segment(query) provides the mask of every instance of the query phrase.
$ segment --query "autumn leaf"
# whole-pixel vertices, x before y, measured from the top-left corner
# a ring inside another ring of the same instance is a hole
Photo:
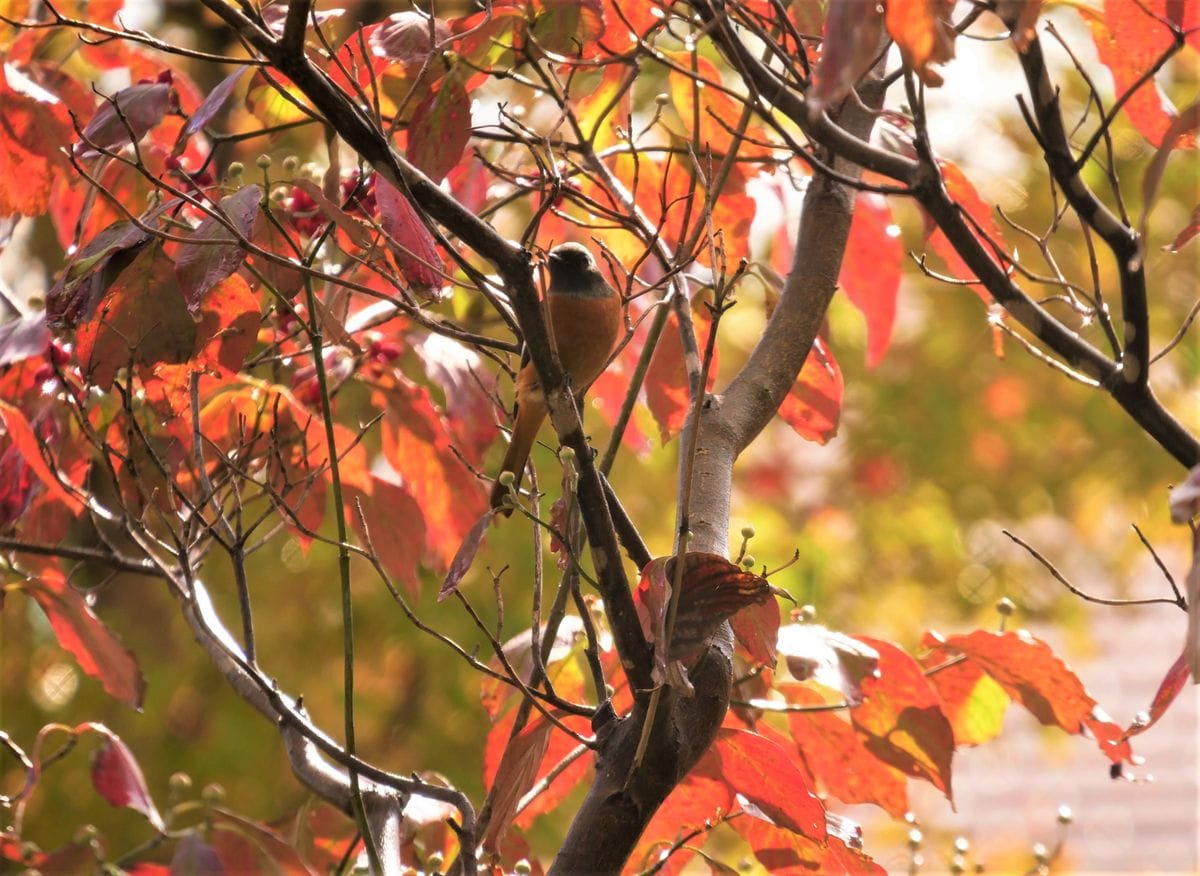
[[[769,816],[775,824],[822,843],[826,837],[825,808],[813,793],[803,773],[797,769],[791,756],[773,742],[758,734],[741,730],[724,728],[718,732],[714,745],[720,764],[720,775],[737,792]]]
[[[100,150],[115,151],[126,145],[139,142],[147,133],[161,122],[166,114],[176,103],[177,97],[168,77],[167,81],[137,84],[121,90],[102,102],[82,131],[82,142],[75,147],[80,158],[89,159],[100,157]]]
[[[998,736],[1002,730],[1004,717],[1011,700],[1002,687],[976,663],[947,656],[935,648],[922,659],[927,678],[940,699],[942,711],[950,721],[956,746],[968,746],[982,744]]]
[[[824,39],[821,45],[821,55],[814,77],[814,84],[807,101],[810,116],[817,117],[826,107],[838,104],[870,68],[873,62],[883,49],[881,38],[884,22],[882,7],[878,4],[864,3],[859,0],[830,0],[824,26]]]
[[[32,216],[43,214],[49,206],[51,188],[55,175],[70,166],[60,149],[73,138],[74,132],[66,107],[57,96],[39,85],[10,63],[5,63],[0,81],[0,156],[0,217],[16,213]]]
[[[778,688],[790,705],[810,709],[788,712],[789,730],[806,767],[820,788],[845,803],[870,803],[880,806],[894,818],[900,819],[908,809],[906,781],[902,772],[878,758],[867,749],[864,737],[856,732],[848,720],[829,708],[829,704],[817,690],[806,684],[784,683]]]
[[[46,615],[61,647],[73,655],[83,672],[100,681],[107,693],[132,708],[140,710],[145,689],[145,682],[134,656],[89,608],[83,594],[71,587],[63,573],[51,564],[38,566],[33,577],[17,585],[33,598]]]
[[[164,830],[164,823],[152,799],[139,764],[133,754],[120,738],[101,724],[88,724],[87,729],[102,735],[104,740],[100,748],[93,753],[91,771],[93,786],[111,805],[135,810],[144,815],[154,828],[160,832]]]
[[[819,336],[814,341],[796,382],[780,404],[776,414],[802,437],[819,444],[825,444],[837,434],[844,394],[844,379],[839,365],[825,342]]]
[[[904,253],[899,227],[895,224],[886,198],[875,193],[861,192],[857,196],[848,240],[838,281],[848,300],[863,314],[867,329],[867,365],[872,368],[877,366],[890,345],[895,317]]]
[[[1079,733],[1085,722],[1091,718],[1097,703],[1087,692],[1078,678],[1051,650],[1048,645],[1025,631],[995,633],[977,629],[972,633],[944,638],[935,633],[926,633],[923,643],[925,647],[938,649],[949,655],[961,654],[977,664],[1002,686],[1009,696],[1028,710],[1043,724],[1059,726],[1070,734]]]
[[[644,384],[648,406],[658,425],[662,444],[668,444],[681,430],[690,407],[687,366],[680,336],[679,322],[675,314],[671,312],[666,321],[662,333],[651,357]],[[704,305],[697,301],[692,304],[693,325],[698,345],[705,343],[711,320]],[[716,355],[710,368],[708,389],[712,389],[717,373]]]
[[[376,176],[375,190],[376,200],[380,213],[380,223],[388,238],[388,242],[400,271],[413,286],[419,289],[438,288],[442,282],[440,271],[442,261],[438,253],[431,233],[418,216],[409,200],[385,179]]]
[[[954,43],[955,33],[948,20],[954,5],[953,0],[888,0],[885,7],[885,23],[888,31],[899,48],[905,65],[912,69],[926,86],[940,86],[944,80],[930,65],[945,63],[954,58]]]
[[[1103,13],[1083,4],[1074,6],[1090,29],[1100,60],[1112,74],[1117,99],[1124,97],[1171,46],[1175,38],[1164,22],[1169,0],[1149,0],[1145,3],[1126,1],[1104,3]],[[1175,108],[1156,79],[1152,78],[1141,83],[1123,105],[1122,110],[1136,130],[1155,147],[1163,145],[1165,136],[1177,114]],[[1191,149],[1195,144],[1194,135],[1189,135],[1181,145]]]
[[[812,680],[831,690],[840,692],[848,704],[855,705],[863,701],[863,680],[876,671],[881,656],[873,648],[855,639],[816,624],[794,623],[781,627],[777,646],[791,675],[798,681]]]
[[[181,289],[191,312],[197,312],[209,290],[231,275],[240,267],[246,256],[246,251],[238,241],[253,238],[255,225],[258,220],[262,191],[257,185],[251,184],[222,199],[215,209],[216,215],[206,217],[189,236],[189,243],[181,245],[175,259],[175,267]]]
[[[110,388],[118,370],[132,363],[150,366],[161,362],[180,363],[189,360],[195,348],[196,326],[176,278],[175,266],[158,244],[151,244],[137,255],[129,266],[123,270],[105,294],[92,318],[77,329],[77,357],[91,384],[105,390]]]
[[[865,746],[874,756],[904,773],[930,782],[952,801],[951,778],[951,763],[955,745],[951,725],[941,710],[940,701],[916,660],[894,645],[878,639],[859,636],[859,640],[880,654],[877,671],[863,680],[864,701],[850,710],[851,722],[866,738]]]
[[[470,103],[466,90],[457,78],[451,77],[442,81],[440,85],[416,105],[409,126],[407,156],[414,165],[423,171],[435,182],[440,182],[460,160],[472,133]]]

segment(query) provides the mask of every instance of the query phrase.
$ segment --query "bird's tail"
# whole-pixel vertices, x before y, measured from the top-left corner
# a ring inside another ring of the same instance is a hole
[[[510,443],[490,495],[490,506],[498,511],[504,507],[504,498],[510,489],[499,481],[501,476],[506,471],[514,473],[513,489],[519,488],[520,484],[530,453],[545,414],[544,407],[530,404],[519,406],[513,429]],[[500,511],[506,516],[510,516],[512,512],[511,507]]]

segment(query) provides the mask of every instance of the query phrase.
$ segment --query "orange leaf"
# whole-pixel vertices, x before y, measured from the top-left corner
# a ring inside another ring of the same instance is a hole
[[[923,643],[926,647],[935,647],[952,654],[959,653],[976,663],[998,682],[1012,698],[1027,708],[1042,724],[1058,726],[1070,733],[1079,733],[1083,722],[1091,716],[1097,702],[1087,693],[1078,677],[1051,651],[1048,645],[1025,631],[993,633],[982,629],[968,634],[951,636],[944,639],[936,633],[926,633]]]
[[[954,5],[953,0],[887,0],[885,18],[887,30],[899,48],[904,62],[927,86],[940,86],[943,82],[942,78],[930,65],[945,63],[954,57],[954,31],[947,22]]]
[[[232,274],[219,282],[209,290],[201,307],[197,329],[197,347],[196,364],[217,373],[222,370],[237,373],[256,340],[261,317],[259,301],[250,290],[246,280],[238,274]]]
[[[895,818],[900,819],[908,808],[906,780],[900,771],[877,758],[866,749],[863,737],[856,733],[848,721],[833,711],[801,711],[788,713],[789,730],[809,771],[820,786],[833,796],[845,803],[872,803],[879,806]],[[785,683],[778,687],[791,705],[821,707],[828,705],[821,694],[808,685]]]
[[[650,361],[645,378],[645,388],[647,403],[658,424],[662,444],[666,445],[681,429],[686,419],[690,406],[687,369],[676,316],[673,312],[668,318]],[[700,302],[693,302],[693,324],[698,346],[703,349],[711,321],[706,310]],[[713,387],[717,371],[717,358],[715,354],[710,371],[708,389]]]
[[[34,216],[45,212],[49,205],[51,186],[57,172],[63,171],[70,166],[59,150],[73,139],[74,131],[66,107],[57,97],[11,65],[6,63],[0,76],[0,217],[15,213]]]
[[[388,391],[378,390],[374,395],[376,405],[387,412],[382,425],[384,453],[389,463],[403,479],[403,486],[416,502],[425,521],[426,547],[440,570],[447,569],[462,542],[485,510],[486,502],[482,486],[454,453],[444,419],[434,406],[426,389],[404,380],[399,380]]]
[[[934,649],[921,662],[926,667],[928,680],[939,696],[942,710],[952,725],[956,746],[977,745],[997,737],[1002,730],[1004,715],[1011,700],[1002,687],[977,664],[970,661],[958,661],[929,674],[929,668],[948,663],[946,653]]]
[[[878,652],[881,658],[876,673],[863,680],[864,702],[850,710],[851,721],[860,732],[866,735],[866,748],[880,760],[897,768],[907,775],[928,780],[952,801],[951,778],[951,762],[954,749],[954,735],[950,724],[941,710],[939,699],[916,660],[894,645],[878,639],[859,636],[859,640]]]
[[[0,419],[16,453],[27,467],[41,482],[49,496],[64,503],[72,514],[76,514],[83,509],[84,505],[81,499],[64,488],[53,470],[47,464],[42,454],[41,443],[31,424],[20,410],[0,399]]]

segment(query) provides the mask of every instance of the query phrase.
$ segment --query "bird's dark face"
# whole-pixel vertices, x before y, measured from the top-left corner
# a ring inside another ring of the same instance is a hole
[[[548,257],[548,265],[550,273],[552,289],[557,293],[589,295],[605,295],[609,293],[610,288],[599,271],[592,255],[586,247],[576,243],[566,243],[552,249]]]

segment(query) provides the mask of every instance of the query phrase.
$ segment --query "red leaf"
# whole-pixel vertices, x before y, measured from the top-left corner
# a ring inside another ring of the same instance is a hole
[[[863,680],[864,702],[850,710],[852,723],[867,737],[866,748],[879,759],[897,768],[907,775],[928,780],[952,801],[951,764],[954,747],[954,733],[940,706],[940,701],[916,660],[891,643],[860,635],[859,640],[879,653],[880,661],[876,673]]]
[[[1077,677],[1051,650],[1048,645],[1025,631],[995,633],[977,629],[970,634],[951,636],[944,639],[935,633],[926,633],[923,643],[926,647],[937,647],[949,653],[962,653],[980,666],[1004,688],[1008,695],[1025,707],[1043,724],[1056,725],[1071,733],[1079,733],[1083,722],[1091,716],[1096,704]]]
[[[76,152],[83,158],[88,159],[100,156],[99,149],[115,150],[132,142],[138,142],[153,128],[159,124],[177,99],[169,82],[139,83],[117,92],[100,105],[82,132],[84,142],[76,145]]]
[[[70,586],[62,572],[53,566],[45,565],[38,569],[36,575],[20,586],[36,601],[48,618],[60,646],[72,654],[85,673],[101,682],[107,693],[134,709],[140,709],[145,688],[145,682],[134,656],[90,610],[83,595]]]
[[[858,195],[846,249],[839,277],[839,283],[850,302],[865,316],[867,331],[867,366],[876,367],[890,345],[899,290],[904,249],[887,200],[879,194],[863,192]]]
[[[37,84],[10,64],[5,63],[0,81],[0,177],[0,217],[18,213],[33,217],[45,212],[49,206],[51,186],[57,172],[65,172],[69,165],[60,148],[72,139],[74,130],[65,106],[56,96]]]
[[[828,815],[830,833],[823,844],[775,826],[751,813],[744,817],[733,820],[731,824],[747,843],[758,861],[774,876],[807,876],[811,873],[883,876],[887,872],[861,852],[861,838],[851,839],[834,833],[834,816]]]
[[[207,216],[188,237],[198,242],[181,245],[176,257],[176,272],[189,309],[194,313],[200,308],[208,291],[234,273],[245,259],[246,252],[238,243],[239,238],[252,239],[263,192],[258,186],[251,184],[222,199],[216,209],[216,213],[224,218],[236,231],[235,235],[215,216]]]
[[[826,836],[825,808],[813,793],[805,776],[797,767],[789,753],[761,735],[747,731],[724,728],[719,731],[714,746],[720,761],[720,775],[734,789],[771,818],[777,824],[820,843]]]
[[[89,381],[103,390],[109,389],[118,370],[132,363],[150,366],[161,362],[180,363],[188,360],[195,349],[196,325],[176,279],[174,265],[157,244],[143,250],[121,273],[105,294],[92,319],[78,327],[77,334],[77,357]]]
[[[130,263],[150,239],[150,235],[128,221],[121,221],[105,228],[79,250],[48,293],[46,311],[48,324],[57,328],[74,328],[83,320],[90,318],[113,280]]]
[[[937,159],[946,191],[968,217],[967,223],[984,248],[996,263],[995,251],[997,247],[1004,248],[1004,237],[994,219],[992,209],[980,196],[974,186],[957,165],[945,159]],[[977,279],[940,229],[927,220],[927,244],[944,262],[953,276],[963,280],[973,280]],[[975,290],[987,304],[991,302],[991,296],[980,287]]]
[[[719,758],[711,747],[701,758],[698,763],[671,792],[655,813],[630,857],[630,862],[637,862],[647,867],[657,861],[658,856],[651,853],[671,844],[681,836],[703,826],[706,821],[730,813],[736,806],[735,789],[721,777]],[[680,854],[671,858],[671,863],[684,863],[688,859]]]
[[[866,749],[863,737],[855,731],[848,721],[834,711],[788,712],[789,730],[809,771],[817,783],[831,795],[846,803],[871,803],[879,806],[895,818],[900,819],[908,808],[905,777],[898,770],[878,759]],[[787,683],[778,686],[791,705],[821,708],[828,705],[820,693],[806,685]]]
[[[832,690],[840,692],[848,704],[855,705],[863,700],[862,681],[876,671],[881,656],[873,649],[846,635],[831,631],[822,626],[813,624],[790,624],[779,629],[778,650],[784,656],[788,670],[799,681],[812,680]]]
[[[648,366],[644,383],[647,403],[659,427],[662,444],[667,444],[682,428],[690,406],[687,371],[679,331],[679,322],[673,312],[668,318]],[[693,323],[698,345],[703,349],[710,324],[708,313],[701,303],[693,302]],[[717,358],[714,354],[714,360],[710,369],[708,390],[714,384],[717,372]]]
[[[831,351],[818,336],[792,389],[784,399],[776,413],[803,438],[824,445],[837,434],[844,393],[844,380],[838,364]]]
[[[1167,672],[1159,686],[1148,711],[1138,715],[1125,733],[1124,738],[1128,738],[1146,731],[1162,717],[1187,683],[1189,676],[1185,652],[1181,654]]]
[[[451,169],[458,164],[472,133],[470,103],[466,90],[457,78],[449,78],[415,107],[409,127],[407,156],[412,163],[427,174],[435,183],[441,181]]]
[[[1188,224],[1181,229],[1170,245],[1164,248],[1168,252],[1175,253],[1177,252],[1200,233],[1200,204],[1194,210]]]
[[[131,751],[115,734],[101,724],[90,724],[87,728],[104,735],[104,741],[99,749],[93,754],[91,772],[93,787],[113,806],[129,808],[139,812],[160,832],[164,829],[163,821],[151,797],[140,767]]]
[[[483,357],[475,350],[456,340],[434,333],[421,333],[411,340],[411,348],[418,356],[430,381],[443,392],[445,400],[445,415],[458,447],[468,459],[478,463],[495,438],[495,404],[496,380],[494,372],[485,367]]]
[[[451,37],[448,25],[442,20],[428,17],[413,11],[393,13],[382,22],[370,35],[368,42],[373,54],[404,64],[418,67],[430,60],[435,50]]]
[[[363,535],[363,526],[355,507],[361,504],[375,549],[384,568],[413,598],[420,594],[420,578],[418,572],[426,539],[426,523],[420,505],[405,488],[387,479],[372,475],[373,489],[368,496],[357,490],[348,493],[348,509],[356,531]]]
[[[380,221],[398,266],[405,278],[415,287],[423,289],[439,287],[443,282],[440,274],[442,262],[429,229],[423,223],[407,198],[386,180],[376,176],[375,194],[380,213]]]
[[[318,872],[306,864],[293,844],[267,826],[226,809],[216,808],[210,810],[213,825],[216,829],[210,834],[211,842],[227,873],[269,871],[275,873],[304,876]],[[244,862],[244,866],[233,866],[234,861]]]
[[[190,136],[202,130],[222,109],[240,80],[250,68],[246,67],[239,67],[214,87],[202,103],[191,116],[184,129],[184,135]],[[273,9],[278,8],[273,6],[268,8]]]
[[[686,558],[669,657],[664,653],[665,623],[675,572],[675,557],[653,559],[643,570],[634,598],[644,634],[654,646],[657,672],[664,679],[668,659],[687,662],[697,656],[720,624],[746,607],[775,605],[776,616],[778,609],[766,580],[740,567],[719,555],[701,552],[688,552]],[[751,643],[755,643],[755,631],[750,629]],[[760,649],[768,647],[757,642]]]
[[[1167,0],[1148,0],[1143,4],[1127,1],[1106,3],[1102,14],[1082,5],[1076,8],[1090,28],[1100,59],[1113,75],[1115,98],[1122,97],[1173,43],[1173,34],[1159,19],[1166,17]],[[1122,108],[1135,129],[1153,145],[1159,147],[1177,111],[1154,78],[1140,86]],[[1195,143],[1194,136],[1189,136],[1182,145],[1191,149]]]
[[[776,644],[781,621],[781,614],[778,603],[774,598],[744,608],[732,615],[729,620],[736,639],[746,650],[752,663],[773,667],[776,660]]]

